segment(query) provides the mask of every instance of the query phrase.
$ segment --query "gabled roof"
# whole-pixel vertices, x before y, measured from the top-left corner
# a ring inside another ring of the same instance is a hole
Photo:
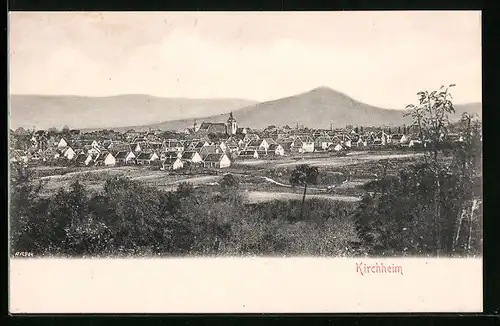
[[[221,146],[215,145],[207,145],[202,148],[202,151],[206,153],[216,153],[217,149],[221,150],[221,151],[223,150],[219,147]]]
[[[314,142],[314,140],[311,136],[307,135],[301,135],[296,137],[296,140],[299,140],[303,142]]]
[[[283,147],[279,144],[276,143],[272,144],[271,144],[268,149],[270,151],[275,151],[279,146]]]
[[[77,155],[77,158],[76,156],[75,160],[77,163],[81,163],[85,162],[88,156],[88,155],[82,153],[82,154]]]
[[[206,122],[202,122],[200,126],[199,130],[208,130],[208,127],[209,129],[211,123]]]
[[[226,125],[223,123],[211,123],[208,129],[209,132],[216,133],[225,133],[226,131]]]
[[[357,134],[353,134],[351,137],[351,141],[356,142],[358,142],[359,141],[361,137]]]
[[[110,149],[114,152],[119,152],[124,151],[129,152],[132,150],[131,146],[127,143],[113,143],[110,148],[109,146],[108,149]]]
[[[196,153],[197,155],[197,152],[193,151],[185,151],[182,155],[182,159],[188,160],[193,158]]]
[[[22,156],[25,156],[20,154],[19,155],[18,151],[14,150],[12,151],[11,151],[10,155],[12,159],[20,160]]]
[[[405,135],[399,134],[393,134],[391,137],[392,140],[401,140],[401,138]]]
[[[130,151],[121,151],[119,152],[115,155],[116,160],[117,159],[124,159],[129,155]]]
[[[247,145],[247,147],[258,147],[262,144],[262,140],[251,140]]]
[[[164,153],[164,156],[167,157],[177,158],[178,157],[178,153],[180,152],[172,151],[168,151]]]
[[[225,154],[214,154],[212,153],[207,155],[204,160],[206,162],[217,162],[221,161],[221,160]]]
[[[169,157],[162,160],[162,164],[169,165],[174,163],[178,160],[180,159],[178,157],[172,158],[174,157]]]
[[[255,154],[256,150],[243,150],[245,151],[241,151],[239,155],[242,156],[253,156]]]
[[[318,136],[315,140],[315,142],[331,142],[332,140],[333,139],[329,136],[325,135],[320,135],[322,136]]]
[[[184,145],[180,142],[176,140],[166,140],[164,143],[165,147],[184,147]]]
[[[269,144],[274,144],[277,142],[272,138],[268,137],[263,139]]]
[[[251,133],[247,133],[244,137],[244,139],[260,139],[260,138],[257,134]]]
[[[104,161],[108,155],[112,155],[108,152],[104,151],[102,152],[97,156],[96,161]]]
[[[150,160],[150,159],[154,153],[148,152],[141,152],[136,158],[136,159],[143,160]]]

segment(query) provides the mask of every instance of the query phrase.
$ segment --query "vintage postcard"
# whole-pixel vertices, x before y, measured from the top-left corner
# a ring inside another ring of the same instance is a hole
[[[9,225],[10,247],[9,300],[11,313],[343,313],[384,312],[482,312],[482,253],[483,249],[482,170],[481,13],[472,11],[367,12],[10,12],[8,26],[9,96]]]

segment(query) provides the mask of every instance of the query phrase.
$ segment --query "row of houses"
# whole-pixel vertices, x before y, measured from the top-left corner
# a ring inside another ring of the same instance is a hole
[[[96,140],[83,140],[69,141],[62,137],[48,146],[33,146],[31,152],[13,151],[12,161],[48,161],[61,158],[87,165],[96,164],[112,165],[117,164],[150,164],[152,161],[170,159],[175,156],[182,160],[200,163],[207,160],[207,155],[214,154],[226,154],[231,159],[248,159],[271,156],[282,156],[288,153],[308,153],[318,151],[339,151],[347,148],[367,146],[369,141],[383,145],[390,141],[383,133],[379,136],[374,134],[366,138],[355,134],[348,135],[344,134],[332,136],[320,135],[314,139],[308,135],[299,135],[281,139],[261,138],[256,134],[247,134],[242,140],[232,137],[215,143],[211,143],[205,139],[182,141],[171,139],[160,142],[151,142],[143,138],[136,138],[130,143],[119,141],[104,140],[100,142]],[[399,137],[393,135],[391,140],[406,143],[408,139],[404,135]],[[214,156],[210,156],[208,160],[213,165]]]
[[[137,132],[130,130],[124,133],[105,131],[87,133],[69,132],[57,135],[41,131],[28,134],[30,144],[28,150],[11,150],[11,161],[24,162],[44,162],[62,159],[83,165],[148,164],[165,164],[162,168],[181,168],[187,164],[197,164],[208,167],[228,167],[233,159],[253,159],[272,156],[281,156],[293,153],[305,153],[333,151],[337,152],[350,149],[377,147],[392,145],[404,147],[412,147],[422,143],[421,139],[415,135],[407,134],[394,134],[380,130],[373,130],[359,133],[358,129],[318,130],[282,128],[272,128],[259,132],[239,127],[231,114],[226,123],[203,123],[199,126],[195,123],[190,133],[194,137],[187,140],[171,138],[161,138],[167,134],[175,136],[176,132],[163,132],[158,130],[146,132]],[[207,136],[215,131],[225,135],[215,141]],[[461,141],[460,135],[448,135],[454,141]],[[11,137],[19,136],[24,137],[28,136],[21,133],[11,132]],[[103,139],[104,135],[110,138]]]

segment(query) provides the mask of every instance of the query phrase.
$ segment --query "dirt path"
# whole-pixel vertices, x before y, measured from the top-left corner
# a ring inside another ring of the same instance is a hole
[[[246,192],[248,200],[254,203],[270,201],[277,199],[282,200],[302,199],[302,194],[287,193],[279,192],[250,191]],[[306,199],[317,198],[327,199],[337,201],[355,202],[360,201],[359,197],[350,196],[332,195],[310,194],[306,196]]]
[[[255,177],[260,178],[270,183],[280,186],[288,188],[292,188],[293,187],[289,184],[287,184],[281,183],[275,180],[268,177],[262,176],[257,176],[245,174],[237,173],[232,174],[244,177]],[[326,191],[326,188],[317,188],[308,186],[308,189],[311,190],[322,191]]]
[[[168,185],[176,185],[185,182],[191,183],[198,184],[206,182],[215,180],[221,177],[219,176],[199,176],[201,177],[196,177],[186,178],[178,180],[171,182],[168,183]]]
[[[39,179],[43,180],[60,179],[69,178],[80,175],[91,174],[96,174],[110,172],[115,172],[117,173],[122,172],[127,170],[127,168],[130,169],[130,167],[109,167],[111,168],[106,168],[90,170],[84,170],[71,172],[63,174],[58,174],[47,176],[42,177]]]
[[[307,164],[313,166],[344,166],[356,164],[363,162],[375,161],[394,158],[394,159],[414,157],[418,157],[424,155],[421,153],[412,153],[410,154],[379,154],[357,155],[352,155],[344,157],[332,157],[312,159],[300,159],[296,161],[290,162],[284,162],[274,165],[277,167],[289,167],[302,164]]]

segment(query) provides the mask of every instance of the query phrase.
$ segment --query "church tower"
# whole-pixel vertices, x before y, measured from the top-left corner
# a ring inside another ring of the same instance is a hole
[[[193,128],[194,132],[197,132],[199,129],[199,127],[195,119],[194,121]]]
[[[230,112],[230,115],[227,121],[226,126],[226,133],[229,135],[235,135],[237,131],[237,124],[232,114],[232,112]]]

